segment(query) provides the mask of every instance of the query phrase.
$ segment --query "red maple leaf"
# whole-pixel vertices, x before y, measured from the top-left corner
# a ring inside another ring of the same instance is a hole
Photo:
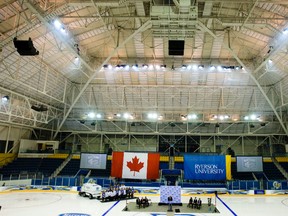
[[[141,168],[142,169],[144,166],[144,162],[139,162],[139,157],[138,159],[136,155],[133,159],[132,157],[132,163],[131,161],[127,162],[127,166],[130,170],[130,172],[133,171],[134,171],[133,177],[134,175],[135,177],[135,172],[139,172]]]

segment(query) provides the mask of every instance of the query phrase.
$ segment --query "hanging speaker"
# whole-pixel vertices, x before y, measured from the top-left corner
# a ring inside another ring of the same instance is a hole
[[[184,54],[184,49],[185,41],[183,40],[170,40],[169,39],[168,44],[169,55],[174,55],[183,56]]]
[[[19,40],[15,37],[13,40],[14,45],[17,50],[18,53],[22,56],[32,56],[39,55],[39,51],[37,51],[33,44],[33,42],[31,38],[28,39],[30,40]]]

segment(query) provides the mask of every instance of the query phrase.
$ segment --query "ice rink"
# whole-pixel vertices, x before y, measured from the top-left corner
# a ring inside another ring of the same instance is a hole
[[[7,216],[103,216],[105,215],[110,216],[133,215],[142,216],[151,215],[156,216],[167,215],[167,211],[159,213],[147,212],[141,212],[123,211],[126,205],[126,202],[135,202],[135,199],[125,201],[125,200],[102,203],[96,199],[91,200],[87,198],[81,197],[75,192],[68,191],[66,192],[62,191],[58,192],[54,191],[45,191],[16,191],[0,193],[0,204],[2,207],[0,215]],[[191,213],[173,213],[176,215],[190,216],[197,215],[222,215],[241,215],[245,216],[249,215],[258,216],[270,215],[279,216],[288,216],[288,195],[219,195],[215,200],[215,195],[196,195],[195,196],[200,197],[203,201],[203,203],[207,203],[208,198],[212,198],[212,203],[215,204],[220,213],[197,213],[197,210],[191,209]],[[158,194],[149,195],[145,193],[145,196],[153,202],[159,202],[160,198]],[[189,196],[182,196],[181,199],[182,203],[188,203]],[[142,197],[141,193],[136,195]]]

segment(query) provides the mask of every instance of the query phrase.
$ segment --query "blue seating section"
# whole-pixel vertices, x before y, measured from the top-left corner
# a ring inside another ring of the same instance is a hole
[[[7,177],[8,177],[12,174],[19,174],[25,172],[37,172],[39,166],[42,159],[40,158],[17,158],[11,163],[10,163],[2,168],[0,171],[4,178]]]
[[[235,180],[254,180],[253,176],[251,172],[237,172],[236,162],[232,162],[231,165],[231,169],[232,179]]]
[[[284,169],[287,173],[288,171],[288,162],[280,162],[280,164]]]
[[[273,162],[266,162],[264,163],[263,164],[263,170],[265,174],[269,180],[284,180],[285,178],[275,165]]]
[[[80,164],[80,159],[71,159],[61,171],[59,174],[59,176],[75,176],[79,170]]]
[[[91,170],[91,172],[90,176],[93,177],[109,177],[111,172],[111,160],[107,160],[106,167],[106,169],[95,169]]]
[[[160,162],[159,165],[160,170],[163,169],[169,169],[169,165],[168,162]]]
[[[32,173],[41,173],[46,177],[51,175],[56,169],[64,160],[64,159],[41,158],[40,158],[17,158],[12,162],[0,169],[0,174],[2,174],[4,178],[8,177],[12,174],[16,174],[27,173],[27,174]]]
[[[38,170],[38,171],[43,173],[44,175],[44,177],[48,177],[63,163],[65,159],[55,159],[47,158],[43,158],[40,164],[40,166]]]
[[[183,163],[177,162],[174,164],[174,169],[179,169],[184,170],[184,163],[182,162]]]

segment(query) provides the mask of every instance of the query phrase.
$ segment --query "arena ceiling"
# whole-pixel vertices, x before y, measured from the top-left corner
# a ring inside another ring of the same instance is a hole
[[[53,130],[55,136],[62,131],[90,133],[101,133],[170,134],[243,134],[250,135],[272,134],[287,135],[288,75],[287,63],[288,59],[288,1],[271,0],[106,0],[3,0],[0,4],[0,36],[1,40],[0,79],[0,97],[9,96],[0,102],[0,118],[1,124]],[[18,41],[32,39],[34,47],[39,51],[39,55],[27,56],[20,55],[14,44],[15,37]]]

